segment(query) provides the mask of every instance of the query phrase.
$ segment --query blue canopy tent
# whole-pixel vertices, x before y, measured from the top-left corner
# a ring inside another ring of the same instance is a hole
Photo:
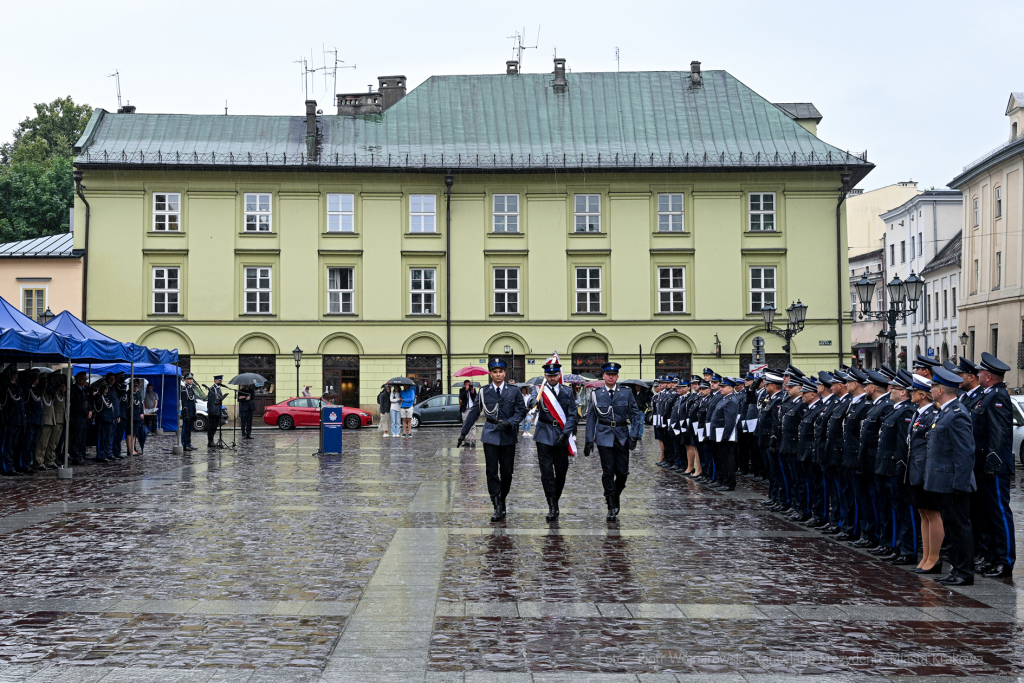
[[[76,339],[87,341],[89,353],[85,356],[72,356],[72,360],[82,360],[93,359],[97,361],[156,364],[169,364],[178,362],[178,350],[153,349],[129,342],[119,342],[89,326],[69,312],[65,310],[47,323],[44,329]]]
[[[152,384],[159,397],[159,406],[158,411],[160,428],[165,431],[172,432],[177,429],[177,417],[179,390],[178,366],[170,364],[159,364],[137,363],[134,367],[134,376],[139,377],[144,377]],[[100,374],[123,372],[128,375],[131,371],[131,364],[119,363],[108,363],[110,364],[74,365],[73,372],[87,371],[91,366],[92,372]]]
[[[59,362],[67,359],[66,353],[70,350],[70,340],[56,334],[34,321],[4,299],[0,298],[0,355],[6,358],[14,357],[43,362]]]

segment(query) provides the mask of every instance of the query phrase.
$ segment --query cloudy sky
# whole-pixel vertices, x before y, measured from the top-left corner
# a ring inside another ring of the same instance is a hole
[[[925,187],[943,187],[968,163],[1007,139],[1009,126],[1003,114],[1010,90],[1024,90],[1024,74],[1019,67],[1019,1],[857,2],[618,2],[562,0],[558,2],[367,2],[307,0],[289,3],[263,1],[60,2],[8,4],[3,13],[7,29],[0,45],[0,139],[4,140],[35,103],[65,96],[113,111],[118,105],[112,71],[120,70],[122,97],[146,112],[223,113],[226,99],[230,114],[302,114],[304,94],[298,58],[324,66],[324,49],[338,51],[338,59],[358,68],[337,71],[338,92],[364,91],[379,75],[406,74],[411,88],[433,74],[500,73],[513,52],[509,36],[525,27],[527,45],[533,45],[540,25],[539,48],[524,52],[524,72],[549,72],[555,49],[573,71],[615,71],[618,47],[621,70],[685,70],[694,58],[706,69],[725,69],[772,102],[812,101],[823,114],[819,136],[840,148],[867,152],[877,167],[860,186],[869,189],[911,178]],[[335,86],[317,74],[311,95],[326,105]]]

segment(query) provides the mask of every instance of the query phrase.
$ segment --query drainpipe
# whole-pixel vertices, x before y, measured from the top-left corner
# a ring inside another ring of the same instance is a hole
[[[451,189],[454,182],[454,176],[449,174],[445,176],[446,198],[446,280],[446,361],[446,388],[450,390],[452,384],[451,379],[451,264],[450,256],[451,242]]]
[[[836,210],[836,232],[837,238],[836,242],[837,250],[837,314],[838,336],[838,354],[840,366],[844,365],[843,324],[843,316],[845,311],[842,300],[844,289],[843,279],[846,274],[847,283],[846,287],[848,288],[849,275],[842,268],[841,250],[843,246],[841,235],[841,207],[850,189],[851,174],[844,171],[841,175],[841,184]]]
[[[82,191],[87,188],[82,184],[83,172],[77,169],[73,171],[73,179],[75,183],[75,191],[80,200],[84,203],[86,208],[85,219],[85,247],[83,253],[83,268],[82,301],[81,320],[87,324],[88,259],[89,252],[90,212],[90,206]]]

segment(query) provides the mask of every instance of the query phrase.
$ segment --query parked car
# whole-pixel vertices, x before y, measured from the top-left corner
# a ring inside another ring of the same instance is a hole
[[[208,414],[208,409],[206,400],[206,392],[198,383],[194,383],[193,388],[196,399],[196,415],[193,421],[192,430],[196,432],[206,432],[209,423]],[[228,412],[226,407],[222,405],[221,410],[221,425],[228,425]],[[181,386],[184,387],[183,381]]]
[[[447,394],[432,397],[413,406],[412,427],[416,428],[422,425],[456,425],[462,423],[459,407],[459,398],[457,394]]]
[[[319,427],[319,411],[321,399],[300,397],[288,399],[277,404],[266,407],[262,420],[268,425],[276,426],[283,430],[292,429],[296,427]],[[343,427],[351,429],[355,429],[372,424],[372,414],[357,408],[342,407],[343,419]],[[328,406],[336,405],[328,401],[323,401],[323,405]]]
[[[1011,402],[1013,409],[1013,452],[1018,455],[1019,462],[1024,466],[1024,396],[1012,395]]]

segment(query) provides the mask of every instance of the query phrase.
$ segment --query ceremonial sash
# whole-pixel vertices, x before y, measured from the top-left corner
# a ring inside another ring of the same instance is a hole
[[[565,429],[567,418],[561,406],[549,385],[546,382],[540,394],[540,398],[543,403],[547,411],[561,430]],[[575,457],[577,453],[576,443],[574,434],[569,433],[568,442],[570,456]]]

